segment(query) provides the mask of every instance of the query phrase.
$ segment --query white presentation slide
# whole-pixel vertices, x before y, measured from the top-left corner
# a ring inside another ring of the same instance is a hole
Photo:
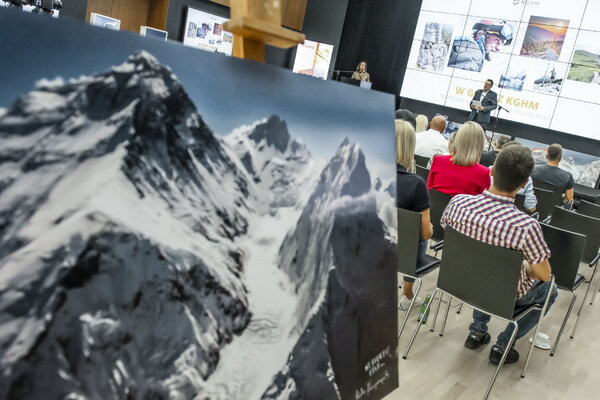
[[[233,34],[224,30],[223,26],[228,19],[204,12],[188,6],[183,43],[188,46],[198,48],[207,51],[220,53],[231,56],[233,49]]]
[[[306,40],[305,40],[304,44],[298,44],[292,72],[315,77],[325,80],[327,77],[332,56],[334,46],[332,45]]]
[[[600,114],[600,21],[600,1],[596,0],[472,0],[449,1],[445,0],[423,0],[400,96],[468,111],[475,90],[482,89],[487,78],[494,81],[493,90],[498,93],[498,103],[510,111],[499,114],[501,118],[600,140],[600,132],[590,130],[594,116]]]

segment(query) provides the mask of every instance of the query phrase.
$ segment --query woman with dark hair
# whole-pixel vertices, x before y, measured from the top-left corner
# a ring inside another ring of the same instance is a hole
[[[351,79],[359,80],[361,81],[370,82],[370,77],[368,72],[367,71],[367,63],[366,61],[362,61],[357,65],[356,70],[351,77]]]

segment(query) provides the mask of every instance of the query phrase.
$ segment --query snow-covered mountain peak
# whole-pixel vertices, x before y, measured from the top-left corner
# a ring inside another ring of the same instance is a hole
[[[290,140],[290,135],[285,121],[281,119],[276,115],[271,115],[266,121],[255,126],[253,131],[249,134],[249,138],[253,140],[258,146],[264,139],[264,144],[271,146],[283,154],[287,150]]]
[[[249,126],[243,126],[233,131],[225,137],[224,141],[239,158],[261,192],[271,197],[265,201],[274,208],[298,205],[306,197],[304,192],[298,191],[302,187],[311,187],[322,165],[319,161],[314,159],[306,145],[299,140],[291,137],[285,120],[276,115],[271,115],[270,117],[260,120]]]

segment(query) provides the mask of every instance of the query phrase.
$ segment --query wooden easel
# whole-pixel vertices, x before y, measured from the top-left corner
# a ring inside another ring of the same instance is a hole
[[[304,42],[306,35],[281,27],[282,17],[282,10],[281,5],[283,0],[231,0],[231,20],[224,25],[225,30],[234,33],[233,48],[233,56],[240,58],[248,59],[265,63],[265,44],[281,48],[288,48]]]

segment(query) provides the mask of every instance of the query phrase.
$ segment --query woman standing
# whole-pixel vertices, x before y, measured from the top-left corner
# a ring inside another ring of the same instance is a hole
[[[359,80],[361,81],[370,82],[370,77],[368,72],[367,71],[367,65],[366,61],[362,61],[357,65],[356,70],[351,77],[351,79]]]

